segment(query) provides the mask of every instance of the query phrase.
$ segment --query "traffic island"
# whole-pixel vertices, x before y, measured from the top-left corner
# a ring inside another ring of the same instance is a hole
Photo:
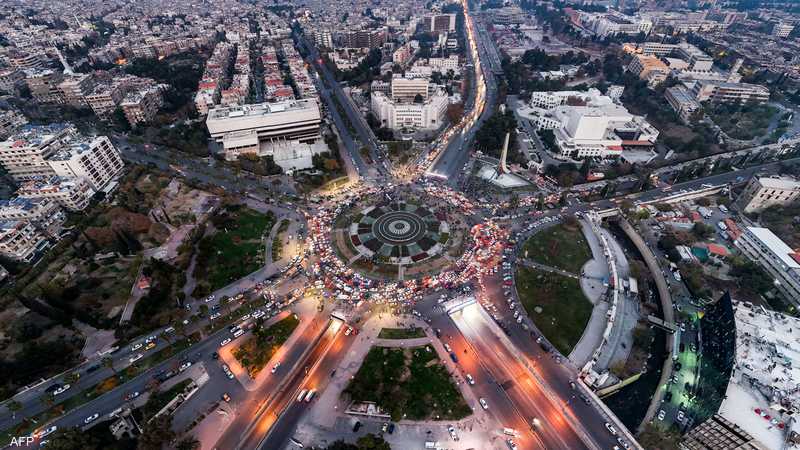
[[[374,404],[376,415],[389,415],[395,421],[404,420],[459,420],[472,414],[472,410],[467,404],[432,345],[405,349],[390,347],[372,347],[366,356],[360,368],[343,392],[352,405],[359,404]]]
[[[578,275],[583,265],[592,258],[590,248],[577,221],[565,221],[565,223],[548,228],[535,234],[524,244],[522,256],[537,263],[563,270]]]
[[[247,371],[249,378],[254,379],[258,374],[262,370],[277,351],[288,339],[300,323],[299,319],[294,315],[289,315],[288,317],[266,328],[261,325],[256,325],[251,336],[232,353],[241,366]]]
[[[585,297],[582,291],[578,280],[561,274],[548,272],[523,266],[519,266],[516,273],[516,286],[519,299],[527,313],[536,326],[561,354],[568,355],[579,341],[590,318],[593,306]]]

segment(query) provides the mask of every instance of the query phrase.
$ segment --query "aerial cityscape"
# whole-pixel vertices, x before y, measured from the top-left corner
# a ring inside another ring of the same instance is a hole
[[[452,450],[781,450],[800,447],[800,113],[800,2],[793,0],[171,0],[6,0],[0,4],[0,448],[71,450],[323,450],[447,449]]]

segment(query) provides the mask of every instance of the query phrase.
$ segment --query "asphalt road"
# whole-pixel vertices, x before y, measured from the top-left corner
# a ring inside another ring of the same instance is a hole
[[[302,416],[312,404],[306,401],[298,402],[297,398],[301,390],[313,390],[317,393],[312,402],[317,400],[320,392],[324,390],[330,382],[332,373],[338,366],[352,344],[356,340],[355,336],[345,336],[344,331],[345,326],[330,330],[335,335],[326,351],[313,361],[309,361],[310,370],[306,378],[300,379],[298,383],[293,383],[294,389],[286,389],[286,394],[276,410],[282,411],[279,418],[274,424],[266,437],[257,448],[268,450],[282,448],[287,444]]]

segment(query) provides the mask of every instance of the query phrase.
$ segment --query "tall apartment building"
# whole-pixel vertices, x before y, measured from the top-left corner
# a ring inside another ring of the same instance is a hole
[[[430,32],[453,32],[456,28],[456,14],[429,14],[424,16],[423,21],[424,30]]]
[[[48,248],[49,243],[45,237],[31,222],[16,220],[4,220],[0,222],[0,254],[6,257],[23,262],[30,262],[34,260],[38,254]]]
[[[739,196],[736,201],[737,205],[742,212],[748,213],[761,211],[772,206],[781,205],[786,205],[794,202],[800,198],[800,182],[792,178],[786,177],[753,177]]]
[[[794,25],[786,23],[780,22],[774,25],[772,31],[773,36],[781,38],[786,38],[790,35],[794,28]]]
[[[768,449],[744,430],[734,423],[719,415],[714,415],[687,433],[680,445],[681,449],[686,450],[766,450]]]
[[[26,117],[15,110],[9,109],[7,110],[0,110],[0,140],[4,140],[19,130],[23,126],[28,123]]]
[[[18,197],[7,200],[0,201],[0,220],[18,220],[31,222],[39,231],[48,236],[54,238],[58,237],[62,229],[62,225],[66,220],[66,216],[58,203],[50,199],[44,198],[31,199],[27,198]]]
[[[15,181],[34,180],[55,175],[67,178],[80,178],[86,180],[93,189],[98,191],[104,188],[108,182],[121,172],[123,165],[122,158],[106,136],[85,137],[78,134],[73,126],[66,124],[52,124],[43,126],[26,126],[6,140],[0,143],[0,162]]]
[[[64,208],[73,211],[80,211],[86,208],[95,192],[86,180],[78,178],[62,178],[54,175],[50,176],[42,177],[19,184],[16,195],[21,198],[36,199],[43,198],[52,200]]]
[[[93,189],[100,191],[111,181],[121,173],[124,164],[118,151],[106,136],[97,136],[90,138],[78,138],[71,142],[48,159],[48,163],[55,175],[65,178],[77,178],[86,180]]]
[[[63,81],[57,85],[62,94],[65,103],[78,108],[89,106],[85,97],[93,90],[95,83],[94,77],[90,74],[84,73],[73,74],[66,76]]]
[[[6,68],[4,69],[0,69],[0,91],[8,93],[13,93],[16,87],[24,83],[25,75],[23,71],[15,68]]]
[[[632,60],[627,69],[630,72],[637,76],[641,79],[646,81],[651,88],[666,80],[669,73],[669,68],[658,57],[645,55],[634,55]]]
[[[26,76],[25,82],[34,100],[39,103],[44,104],[62,104],[65,102],[63,92],[58,88],[63,79],[63,75],[59,72],[49,69],[45,70],[31,70],[25,71]]]
[[[122,100],[124,95],[124,91],[118,84],[111,82],[104,82],[94,85],[90,92],[86,93],[84,97],[85,101],[93,111],[98,118],[104,121],[110,121],[117,106]]]
[[[387,39],[387,33],[385,29],[377,29],[375,30],[364,30],[348,31],[340,33],[338,35],[339,46],[347,48],[370,48],[368,49],[381,48]]]
[[[758,264],[776,281],[775,286],[786,298],[796,305],[800,305],[800,256],[783,241],[767,228],[751,227],[745,227],[744,231],[739,238],[734,241],[735,245],[741,250],[744,255]]]
[[[154,118],[163,103],[163,96],[159,87],[151,87],[143,90],[138,90],[128,93],[120,104],[128,122],[132,126],[148,123]]]
[[[706,80],[700,80],[695,82],[692,88],[692,93],[698,102],[707,101],[726,103],[743,103],[749,101],[753,101],[762,103],[769,100],[770,92],[765,86],[746,83],[735,83],[722,81]]]
[[[691,116],[694,112],[701,108],[700,104],[684,86],[678,85],[666,89],[664,94],[667,101],[676,113],[683,123],[688,124]]]
[[[22,70],[41,69],[47,68],[48,60],[44,54],[40,53],[33,53],[19,50],[15,50],[8,53],[6,57],[10,65],[15,68]]]

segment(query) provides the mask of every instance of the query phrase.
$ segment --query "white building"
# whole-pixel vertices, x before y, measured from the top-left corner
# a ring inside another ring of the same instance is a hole
[[[124,164],[118,151],[106,136],[98,136],[88,139],[77,139],[50,157],[47,161],[55,175],[64,178],[76,178],[86,180],[93,189],[101,191],[122,172]]]
[[[272,155],[277,164],[276,152],[285,152],[284,148],[295,146],[295,152],[303,156],[284,158],[294,160],[293,165],[280,165],[285,170],[297,170],[309,168],[312,155],[316,150],[314,145],[320,138],[321,114],[315,99],[303,99],[280,102],[215,108],[209,112],[206,124],[212,138],[222,145],[227,160],[234,160],[243,154],[252,154],[260,156]]]
[[[610,97],[602,95],[595,88],[588,91],[536,92],[532,93],[530,107],[523,107],[518,110],[519,114],[531,121],[540,129],[549,129],[553,131],[558,152],[556,156],[562,158],[609,157],[621,155],[624,147],[653,147],[659,132],[642,117],[630,114],[623,106],[614,103]]]
[[[66,216],[58,203],[50,199],[44,198],[31,199],[21,197],[17,197],[12,199],[0,201],[0,220],[16,220],[32,222],[37,229],[48,236],[55,238],[59,235],[63,224],[66,220]]]
[[[45,237],[31,222],[16,220],[4,220],[0,222],[0,254],[6,257],[23,262],[30,262],[34,260],[36,256],[48,247],[49,243]]]
[[[779,205],[783,206],[797,201],[800,196],[800,182],[792,178],[776,176],[774,177],[753,177],[739,196],[736,202],[740,210],[745,213],[758,212],[769,207]]]
[[[101,190],[122,171],[123,163],[119,153],[106,136],[83,137],[79,134],[75,128],[67,124],[52,124],[44,126],[35,126],[27,125],[0,144],[0,162],[15,181],[26,181],[56,175],[66,178],[80,178],[86,180],[94,190]]]
[[[783,241],[767,228],[751,227],[745,227],[744,233],[735,241],[735,245],[749,258],[761,266],[768,274],[774,278],[776,289],[795,305],[800,305],[800,256]]]
[[[794,25],[787,23],[780,22],[775,24],[772,31],[773,36],[781,38],[787,38],[794,29]]]
[[[371,96],[371,110],[379,120],[381,125],[393,130],[408,128],[424,130],[435,130],[441,126],[448,104],[448,97],[444,91],[438,91],[429,96],[421,103],[394,101],[381,92],[373,92]]]
[[[429,82],[427,78],[419,77],[405,77],[395,76],[391,82],[391,94],[392,100],[400,102],[412,102],[419,94],[423,99],[427,99],[429,94]]]
[[[32,180],[21,183],[16,191],[16,195],[22,198],[37,199],[42,198],[51,199],[67,210],[80,211],[86,208],[95,192],[86,180],[75,178],[66,179],[55,176],[50,176]]]
[[[694,112],[701,108],[701,106],[684,86],[673,86],[665,90],[665,98],[670,105],[682,121],[688,124],[691,116]]]

